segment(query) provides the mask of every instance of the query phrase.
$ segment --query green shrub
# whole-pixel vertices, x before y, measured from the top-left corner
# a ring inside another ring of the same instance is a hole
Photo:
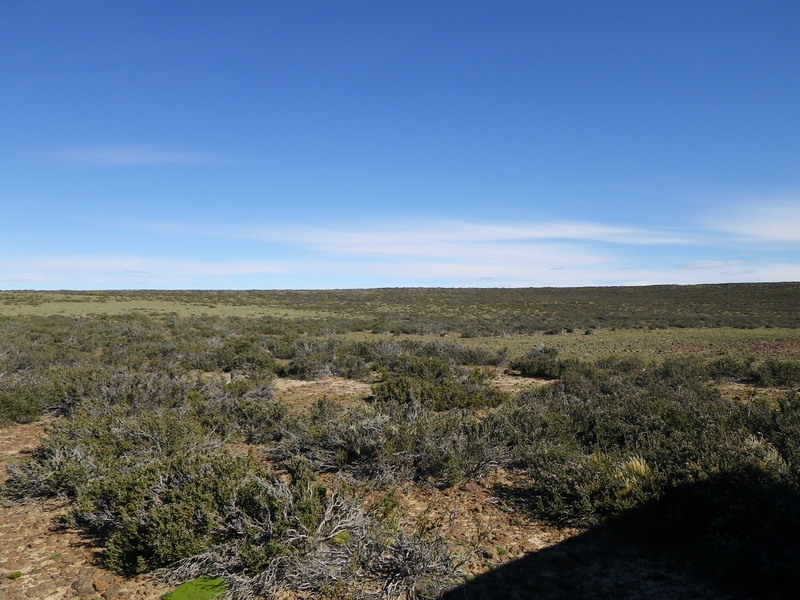
[[[312,530],[324,513],[325,492],[307,472],[287,486],[252,459],[235,457],[218,450],[212,452],[178,443],[175,447],[147,448],[139,452],[136,445],[128,446],[125,439],[115,443],[99,439],[100,430],[92,441],[83,438],[80,442],[63,434],[47,442],[25,469],[13,474],[9,490],[17,496],[43,494],[66,494],[76,499],[71,518],[105,546],[104,561],[109,568],[125,574],[142,573],[200,553],[212,545],[235,542],[250,568],[259,568],[272,556],[284,553],[282,537],[287,531],[301,527]],[[71,455],[75,460],[59,460],[63,454]],[[121,437],[133,437],[127,429]]]
[[[757,385],[767,387],[786,387],[800,384],[800,360],[782,360],[769,359],[751,364],[749,373],[750,377]]]
[[[197,364],[195,368],[204,368],[211,371],[220,370],[224,372],[243,371],[250,373],[274,373],[277,368],[277,363],[263,340],[257,337],[249,336],[236,337],[232,336],[220,341],[219,347],[213,348],[209,354],[209,362],[204,365]]]
[[[40,398],[34,396],[25,388],[28,386],[16,385],[6,381],[2,385],[3,389],[0,392],[0,427],[17,423],[29,423],[38,419],[44,411],[45,405]]]
[[[511,362],[510,369],[525,377],[534,377],[546,379],[557,379],[562,374],[562,365],[558,358],[558,349],[544,346],[537,346],[530,351],[524,356]]]
[[[467,347],[457,343],[440,341],[426,342],[414,340],[402,340],[399,345],[403,353],[412,356],[423,358],[439,358],[459,365],[490,366],[497,366],[505,360],[507,350],[492,351],[481,347]]]
[[[365,344],[344,343],[340,338],[332,336],[319,339],[304,336],[295,340],[292,344],[289,352],[291,361],[284,373],[291,377],[310,380],[321,379],[332,376],[339,376],[355,379],[367,377],[371,372],[364,357],[365,351]]]
[[[800,398],[797,391],[789,391],[777,400],[777,407],[768,401],[755,402],[747,407],[749,427],[757,436],[756,438],[775,447],[780,458],[784,460],[793,474],[793,479],[800,488]]]
[[[221,454],[206,457],[176,457],[175,461],[147,465],[125,476],[107,478],[93,486],[82,499],[75,519],[106,540],[105,562],[110,568],[123,573],[137,573],[168,565],[174,561],[199,554],[212,545],[234,541],[242,545],[241,554],[249,560],[249,568],[259,569],[269,557],[284,553],[282,537],[290,528],[314,528],[324,512],[325,491],[309,479],[300,480],[287,487],[253,462]]]
[[[763,414],[759,423],[746,406],[724,399],[705,382],[705,369],[687,360],[673,359],[652,365],[613,360],[595,366],[577,365],[564,373],[560,381],[524,395],[517,405],[505,407],[494,416],[518,466],[528,469],[532,506],[538,515],[559,523],[585,524],[596,523],[659,496],[674,487],[726,473],[754,469],[774,481],[791,480],[789,436],[778,435],[782,427],[768,418],[777,430],[771,434],[760,433],[766,429]],[[793,423],[792,407],[782,418]],[[777,419],[780,413],[767,412]]]
[[[457,408],[491,407],[496,406],[507,399],[508,395],[490,386],[492,375],[486,371],[469,369],[457,366],[441,358],[421,358],[409,356],[397,356],[385,361],[381,370],[382,381],[373,387],[375,399],[382,402],[394,402],[402,404],[418,403],[424,407],[439,411]]]
[[[788,387],[800,384],[800,360],[779,360],[775,359],[757,360],[724,356],[707,362],[708,375],[716,379],[727,378],[742,381],[750,382],[763,387]]]
[[[746,379],[750,376],[749,367],[752,361],[749,359],[741,358],[728,355],[725,355],[709,361],[707,365],[709,376],[716,380],[723,379],[742,380]]]
[[[108,381],[109,373],[101,367],[69,366],[55,366],[21,370],[0,378],[0,424],[21,423],[28,423],[40,418],[43,414],[60,415],[69,414],[87,396],[98,393],[99,389]]]
[[[307,472],[288,487],[252,458],[237,458],[219,449],[219,438],[201,420],[190,393],[178,398],[163,393],[169,391],[181,392],[183,387],[170,384],[160,388],[161,379],[118,381],[112,390],[116,403],[100,399],[84,402],[71,417],[59,422],[28,461],[13,468],[5,492],[17,498],[62,495],[74,498],[72,520],[98,539],[105,548],[104,559],[108,567],[129,575],[154,569],[200,553],[214,544],[235,543],[248,568],[256,568],[273,556],[284,552],[282,538],[288,531],[300,528],[313,529],[324,512],[325,492]],[[232,402],[245,401],[234,396]]]
[[[440,413],[414,403],[387,402],[347,409],[332,401],[322,399],[306,415],[299,417],[279,445],[281,456],[303,455],[308,458],[317,470],[347,470],[360,477],[392,481],[407,479],[430,481],[438,485],[451,485],[468,478],[481,477],[497,461],[499,438],[493,431],[494,421],[487,421],[467,410],[456,410]]]

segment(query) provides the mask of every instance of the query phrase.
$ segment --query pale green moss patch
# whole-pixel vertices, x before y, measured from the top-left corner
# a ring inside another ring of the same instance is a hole
[[[227,583],[222,577],[214,578],[203,576],[183,584],[174,590],[162,596],[162,600],[212,600],[223,596],[227,590]]]

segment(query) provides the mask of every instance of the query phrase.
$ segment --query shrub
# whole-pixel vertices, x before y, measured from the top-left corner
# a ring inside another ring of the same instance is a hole
[[[435,598],[456,580],[458,563],[448,549],[440,533],[432,528],[412,535],[388,531],[354,499],[333,489],[326,498],[324,514],[314,528],[299,528],[287,531],[283,539],[284,554],[271,558],[258,569],[243,569],[239,547],[229,544],[216,545],[199,555],[180,561],[167,575],[168,579],[178,581],[189,579],[203,573],[224,575],[229,585],[228,595],[237,598],[270,597],[313,597],[363,600],[379,597],[395,600],[415,598]]]
[[[346,469],[358,476],[381,481],[394,481],[407,478],[432,482],[438,485],[452,485],[466,478],[481,477],[497,460],[499,439],[493,432],[494,421],[486,421],[466,410],[455,410],[439,413],[415,403],[388,402],[348,409],[328,400],[320,400],[307,415],[299,417],[278,447],[282,457],[300,454],[308,458],[317,470],[334,470]]]
[[[726,355],[711,360],[707,363],[708,375],[714,379],[724,379],[743,380],[749,378],[749,366],[752,360]]]
[[[562,364],[557,360],[558,352],[556,348],[544,346],[537,346],[524,356],[511,362],[509,369],[517,371],[524,377],[534,377],[546,379],[557,379],[562,374]]]
[[[344,343],[339,337],[330,336],[322,339],[302,337],[294,341],[290,350],[291,361],[284,373],[289,376],[304,379],[321,379],[332,376],[340,376],[354,379],[363,378],[370,374],[369,367],[363,357],[365,346],[361,344]]]
[[[758,385],[766,387],[785,387],[800,384],[800,360],[782,360],[769,359],[751,364],[749,372],[750,378]]]
[[[192,416],[206,428],[224,439],[241,437],[249,443],[262,443],[279,438],[292,417],[287,407],[276,398],[271,376],[264,379],[253,378],[245,379],[236,379],[230,383],[210,382],[201,388],[195,389],[189,396]]]
[[[224,372],[243,371],[250,373],[274,373],[277,369],[277,363],[262,339],[249,337],[233,337],[221,341],[218,347],[214,348],[210,354],[210,370],[220,370]]]
[[[488,385],[492,375],[486,371],[469,369],[457,366],[441,358],[422,358],[407,356],[398,356],[384,362],[381,372],[383,381],[373,387],[375,399],[382,402],[396,402],[402,404],[417,402],[424,407],[439,411],[456,408],[487,407],[496,406],[507,399],[508,395]]]
[[[704,369],[685,360],[670,360],[660,364],[638,365],[629,362],[607,361],[592,368],[580,364],[564,373],[561,380],[537,391],[526,393],[518,404],[501,409],[495,416],[517,464],[527,469],[531,479],[530,492],[535,513],[559,523],[593,524],[657,497],[677,486],[725,473],[755,469],[776,482],[790,478],[789,451],[781,449],[787,438],[774,433],[771,441],[758,436],[762,427],[743,405],[726,400],[705,383]],[[784,419],[794,420],[786,413]]]
[[[70,366],[56,366],[42,368],[21,370],[0,378],[0,423],[25,423],[34,421],[46,413],[53,415],[61,415],[70,414],[85,397],[97,393],[107,383],[110,373],[102,367]]]
[[[386,471],[403,474],[417,480],[429,481],[442,486],[450,486],[466,479],[480,478],[497,460],[498,451],[497,445],[502,443],[493,435],[492,422],[485,422],[469,410],[452,410],[445,413],[437,413],[415,404],[392,404],[380,407],[388,416],[381,440],[378,459]]]
[[[8,491],[17,497],[62,494],[75,498],[72,520],[93,535],[105,546],[104,559],[109,568],[125,574],[142,573],[200,553],[216,543],[236,543],[249,568],[258,568],[271,557],[283,553],[283,536],[292,529],[314,527],[324,512],[325,492],[306,472],[296,469],[289,487],[250,458],[239,458],[192,439],[201,429],[190,420],[170,419],[162,413],[150,419],[134,418],[122,422],[118,414],[94,428],[88,420],[80,417],[73,426],[63,427],[34,453],[33,460],[13,473]]]
[[[764,401],[752,404],[747,407],[750,428],[760,439],[776,448],[780,458],[784,460],[792,471],[794,480],[800,488],[800,398],[796,391],[789,391],[777,400],[777,407]]]
[[[39,419],[46,405],[42,400],[30,392],[30,388],[26,385],[17,381],[0,380],[2,387],[0,391],[0,427],[16,423],[29,423]]]
[[[424,342],[413,340],[404,340],[400,342],[400,346],[405,354],[422,358],[439,358],[459,365],[490,366],[497,366],[505,360],[507,349],[502,349],[496,352],[482,347],[467,347],[457,343],[440,341]]]

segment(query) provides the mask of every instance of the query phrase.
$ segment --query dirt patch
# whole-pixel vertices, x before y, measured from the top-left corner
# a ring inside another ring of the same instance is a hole
[[[715,385],[722,396],[729,399],[746,403],[761,402],[776,403],[782,397],[786,395],[786,390],[774,388],[765,388],[757,387],[753,385],[733,382],[724,382]]]
[[[0,429],[0,486],[8,479],[6,466],[18,460],[24,455],[35,449],[44,433],[48,424],[45,420],[36,423],[24,424]]]
[[[277,397],[293,406],[304,408],[308,407],[322,397],[349,404],[372,396],[372,386],[375,381],[354,380],[338,377],[330,377],[325,379],[315,380],[300,380],[285,378],[276,378],[273,383]],[[491,381],[491,385],[496,388],[512,395],[531,389],[537,388],[547,384],[549,380],[522,377],[508,374],[501,369],[497,369]]]
[[[330,377],[324,379],[311,381],[282,378],[276,379],[273,383],[278,398],[294,406],[305,407],[311,406],[317,399],[326,398],[347,403],[366,398],[372,395],[372,387],[370,382],[352,380],[339,377]]]
[[[540,523],[519,512],[492,493],[495,486],[505,486],[511,483],[505,474],[501,471],[479,483],[469,482],[462,486],[446,489],[422,485],[409,485],[399,493],[399,512],[402,516],[400,524],[407,529],[431,526],[440,528],[446,540],[456,554],[466,555],[466,561],[462,568],[469,576],[481,574],[533,552],[560,542],[579,532],[573,529],[560,529]]]
[[[500,372],[492,379],[491,384],[498,389],[512,395],[520,393],[531,389],[535,389],[547,384],[550,380],[523,377],[515,375],[510,375],[504,372]]]

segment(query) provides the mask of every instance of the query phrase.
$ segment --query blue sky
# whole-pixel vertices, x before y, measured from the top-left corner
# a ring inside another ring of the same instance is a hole
[[[105,1],[5,0],[0,13],[0,289],[242,289],[413,286],[562,286],[771,281],[800,281],[800,3],[795,1],[412,1]]]

